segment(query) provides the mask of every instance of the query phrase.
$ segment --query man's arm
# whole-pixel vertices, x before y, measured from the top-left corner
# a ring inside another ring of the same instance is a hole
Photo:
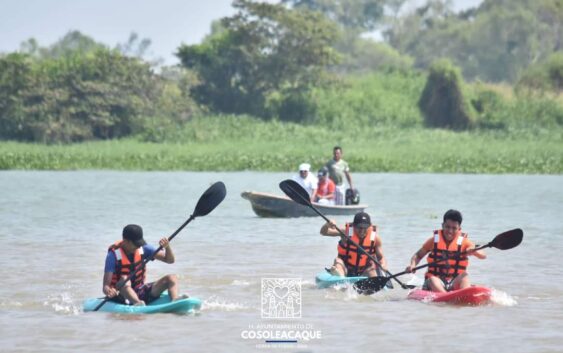
[[[163,247],[163,250],[162,250],[155,254],[155,259],[157,259],[166,263],[171,264],[175,262],[175,257],[171,247],[167,238],[163,238],[159,241],[159,245]]]
[[[383,252],[382,245],[382,241],[381,239],[378,235],[377,237],[375,250],[376,256],[381,266],[384,271],[388,271],[387,262]]]
[[[470,242],[468,247],[467,250],[467,255],[470,256],[474,256],[480,259],[485,259],[487,256],[483,249],[475,251],[475,244],[472,242]]]
[[[321,227],[320,234],[324,236],[339,236],[341,235],[339,231],[337,229],[336,225],[332,219],[331,221],[326,223]]]
[[[409,265],[405,270],[405,271],[414,273],[416,271],[412,269],[414,269],[420,261],[423,258],[430,252],[423,247],[420,249],[412,256],[411,261]]]
[[[108,252],[106,256],[104,272],[103,281],[103,285],[102,290],[105,295],[111,298],[117,296],[119,292],[115,288],[111,287],[111,283],[115,269],[116,265],[116,258],[113,252]]]
[[[107,297],[112,298],[118,295],[118,291],[114,288],[110,286],[113,275],[113,272],[106,272],[104,273],[103,282],[103,292]]]
[[[353,189],[353,187],[351,175],[347,169],[346,171],[344,171],[346,178],[348,182],[350,190],[351,189]]]

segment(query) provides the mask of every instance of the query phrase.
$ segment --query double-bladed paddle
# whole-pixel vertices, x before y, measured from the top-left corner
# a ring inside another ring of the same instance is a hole
[[[326,221],[330,223],[330,220],[312,205],[309,194],[300,184],[293,180],[288,179],[283,181],[279,185],[281,190],[291,199],[297,203],[311,208]],[[349,242],[381,268],[382,267],[378,260],[357,243],[347,236],[346,236],[344,232],[336,226],[336,228],[343,240]],[[415,286],[405,284],[396,278],[393,278],[396,282],[400,284],[403,289],[413,289]],[[391,275],[390,271],[384,270],[389,275]]]
[[[523,233],[522,229],[517,228],[498,234],[492,241],[485,245],[476,247],[473,251],[482,249],[492,247],[502,250],[506,250],[511,249],[519,245],[522,241],[523,237]],[[384,288],[389,280],[408,273],[407,270],[387,277],[379,276],[361,280],[354,284],[354,288],[360,293],[368,295],[372,294]],[[427,267],[431,264],[424,264],[414,268],[413,271]],[[467,251],[459,255],[461,256],[467,255]],[[436,262],[446,261],[448,259],[441,259]]]
[[[226,195],[226,188],[223,182],[216,182],[205,191],[200,198],[195,208],[193,214],[167,239],[170,241],[186,226],[194,219],[197,217],[204,216],[208,214],[216,208],[224,199]],[[143,260],[138,269],[131,271],[130,275],[124,280],[120,280],[116,285],[117,292],[141,269],[150,261],[154,259],[154,256],[164,247],[159,246],[157,250],[153,254],[153,255]],[[110,298],[106,296],[103,300],[93,311],[99,310]]]

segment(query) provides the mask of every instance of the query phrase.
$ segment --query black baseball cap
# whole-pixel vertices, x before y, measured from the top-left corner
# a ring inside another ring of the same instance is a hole
[[[139,247],[146,245],[146,241],[143,238],[143,232],[142,228],[138,225],[133,224],[129,224],[123,228],[123,239],[125,239],[129,240],[134,244]]]
[[[356,214],[354,218],[353,225],[360,228],[367,228],[371,225],[371,221],[370,217],[367,213],[363,212],[360,212]]]

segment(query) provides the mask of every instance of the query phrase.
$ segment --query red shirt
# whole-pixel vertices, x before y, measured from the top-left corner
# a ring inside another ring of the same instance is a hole
[[[323,182],[319,180],[318,184],[317,193],[318,196],[321,197],[331,194],[335,193],[335,185],[333,181],[327,177],[326,179],[325,177],[325,182]]]

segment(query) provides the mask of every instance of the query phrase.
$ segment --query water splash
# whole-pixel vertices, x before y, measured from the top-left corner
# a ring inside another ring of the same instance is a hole
[[[492,288],[491,302],[496,305],[505,306],[514,306],[518,304],[515,298],[511,296],[507,293],[499,290],[493,289]]]
[[[207,310],[218,311],[227,311],[227,312],[243,310],[251,308],[244,304],[236,302],[229,302],[218,299],[216,296],[213,296],[203,301],[201,310],[203,311]]]
[[[72,315],[78,315],[81,311],[81,306],[75,304],[70,293],[68,292],[62,292],[61,294],[55,295],[50,295],[47,299],[43,304],[45,306],[49,306],[53,308],[55,312]]]
[[[0,307],[3,308],[9,309],[14,308],[20,308],[24,306],[22,302],[17,301],[13,301],[3,300],[1,301],[0,302]]]
[[[310,286],[312,285],[316,287],[316,282],[315,280],[307,279],[302,279],[301,281],[301,285],[304,286]]]

